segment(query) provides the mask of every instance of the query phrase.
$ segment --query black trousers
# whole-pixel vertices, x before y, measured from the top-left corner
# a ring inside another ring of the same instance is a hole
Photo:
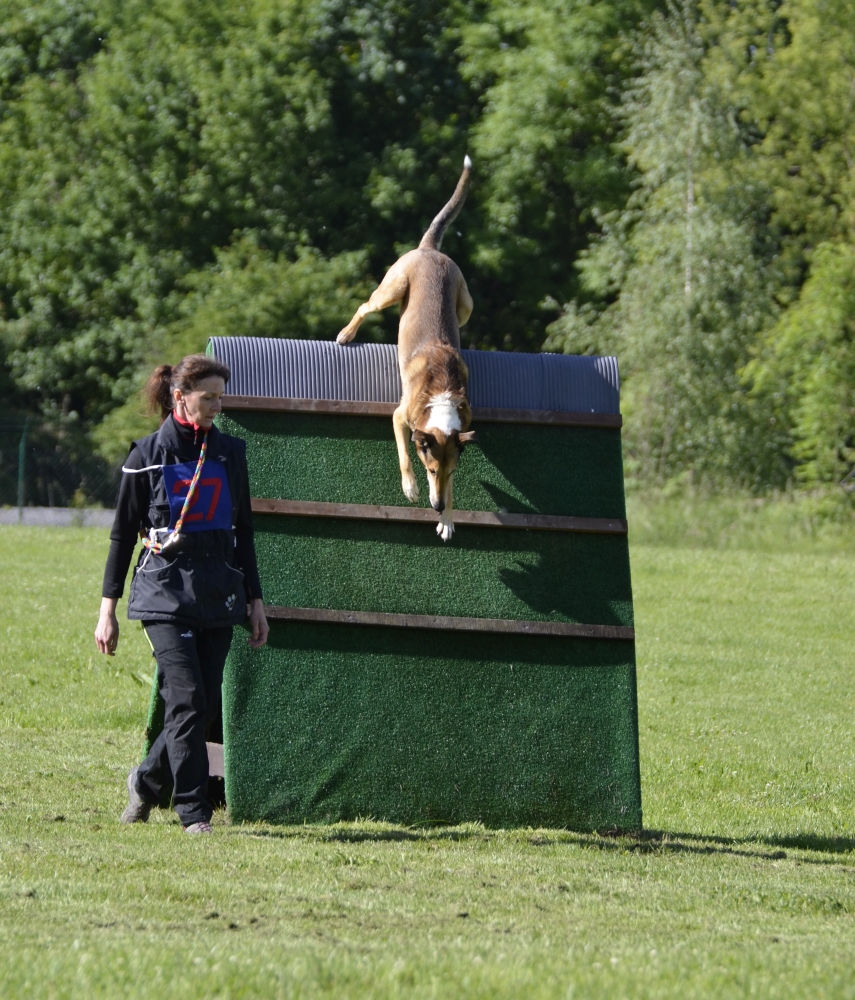
[[[159,689],[165,704],[164,728],[137,772],[137,787],[141,796],[154,804],[163,804],[172,796],[173,805],[183,825],[210,820],[213,811],[206,795],[209,775],[205,731],[220,711],[223,670],[233,634],[232,627],[207,629],[188,627],[169,622],[143,622],[157,662]]]

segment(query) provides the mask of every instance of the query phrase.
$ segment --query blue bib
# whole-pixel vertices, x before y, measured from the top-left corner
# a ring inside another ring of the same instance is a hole
[[[217,460],[206,459],[203,469],[187,514],[183,523],[182,532],[191,532],[231,528],[232,505],[225,466]],[[183,463],[163,466],[162,471],[170,507],[169,529],[174,529],[181,512],[197,463]]]

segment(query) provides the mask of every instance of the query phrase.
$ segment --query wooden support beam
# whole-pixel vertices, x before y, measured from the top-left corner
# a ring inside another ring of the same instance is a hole
[[[472,407],[473,422],[491,422],[600,428],[622,428],[622,415],[618,413],[600,413],[513,409]]]
[[[235,395],[223,395],[222,400],[223,410],[274,412],[296,412],[367,416],[390,417],[398,405],[393,403],[362,401],[329,400]]]
[[[292,516],[436,524],[440,517],[432,508],[421,508],[252,498],[251,503],[253,513]],[[627,520],[614,518],[592,518],[524,513],[507,513],[460,510],[453,511],[454,524],[458,525],[605,534],[627,534]]]
[[[461,631],[603,639],[635,640],[634,627],[536,621],[402,614],[277,606],[265,606],[265,614],[269,620],[315,622],[335,624],[366,625],[451,631]]]
[[[390,417],[397,407],[396,403],[360,401],[330,400],[234,395],[225,395],[222,400],[223,409],[235,411],[288,412],[367,416]],[[622,424],[622,414],[531,410],[473,407],[474,422],[496,422],[601,428],[620,428]]]

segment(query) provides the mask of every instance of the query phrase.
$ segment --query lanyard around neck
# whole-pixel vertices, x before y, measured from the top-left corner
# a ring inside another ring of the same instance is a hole
[[[166,540],[162,543],[150,538],[143,538],[143,545],[158,554],[162,553],[164,549],[175,544],[178,540],[184,521],[192,502],[200,478],[206,455],[208,439],[208,433],[206,429],[195,470],[192,478],[178,519],[175,528]]]

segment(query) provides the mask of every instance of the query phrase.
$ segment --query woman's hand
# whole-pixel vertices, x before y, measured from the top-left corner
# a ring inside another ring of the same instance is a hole
[[[264,611],[262,600],[257,598],[250,601],[250,608],[249,621],[252,627],[252,635],[248,642],[251,647],[255,649],[259,648],[265,645],[268,638],[269,628]]]
[[[114,655],[119,639],[119,626],[115,612],[117,599],[102,597],[99,621],[94,634],[96,644],[100,652],[112,656]]]

